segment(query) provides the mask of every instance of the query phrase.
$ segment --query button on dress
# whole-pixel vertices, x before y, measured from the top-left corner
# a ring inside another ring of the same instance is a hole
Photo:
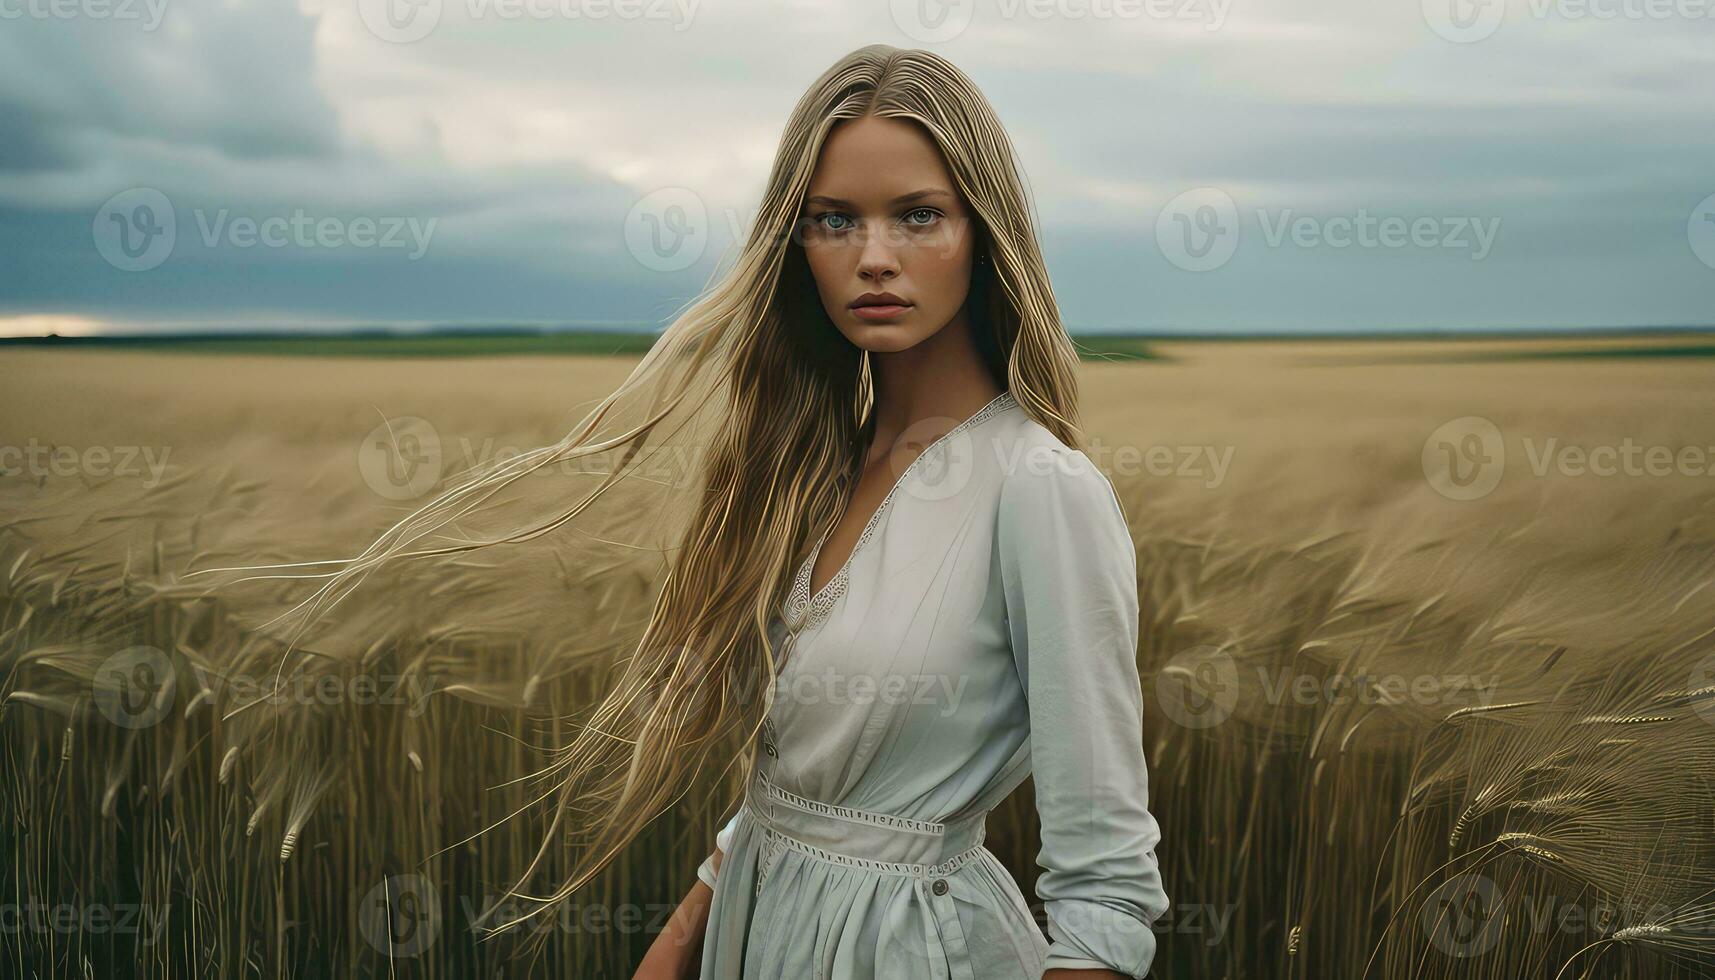
[[[717,874],[711,854],[697,872],[714,890],[701,961],[702,980],[1038,980],[1047,968],[1108,969],[1133,978],[1147,975],[1156,950],[1151,924],[1169,909],[1154,853],[1161,832],[1147,805],[1141,687],[1136,662],[1138,626],[1135,550],[1113,486],[1084,453],[1065,446],[1004,392],[933,443],[905,470],[868,522],[845,565],[814,595],[808,582],[824,537],[805,560],[770,632],[780,670],[742,805],[716,836],[724,857]],[[1047,908],[1045,939],[1014,880],[984,844],[987,814],[1032,773],[1041,827],[1037,896]]]

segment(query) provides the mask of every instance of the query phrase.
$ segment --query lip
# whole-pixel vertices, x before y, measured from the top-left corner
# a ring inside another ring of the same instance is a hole
[[[869,320],[884,320],[896,318],[908,311],[913,305],[892,293],[865,293],[853,301],[849,307],[854,315]]]
[[[852,308],[852,314],[867,320],[886,320],[895,318],[907,312],[911,309],[910,305],[871,305]]]
[[[867,292],[854,299],[849,306],[854,309],[866,306],[906,306],[910,305],[907,301],[895,294],[888,292]]]

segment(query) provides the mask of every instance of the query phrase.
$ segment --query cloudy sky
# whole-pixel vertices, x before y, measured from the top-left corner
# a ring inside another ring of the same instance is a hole
[[[0,333],[235,326],[323,327],[375,323],[660,323],[705,285],[753,211],[785,117],[805,87],[839,55],[870,41],[938,50],[975,78],[1007,124],[1034,192],[1051,274],[1067,325],[1075,330],[1330,330],[1712,324],[1715,307],[1715,0],[828,0],[0,0]]]

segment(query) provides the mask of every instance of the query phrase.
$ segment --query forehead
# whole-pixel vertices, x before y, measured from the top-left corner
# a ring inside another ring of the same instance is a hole
[[[808,196],[830,197],[859,206],[885,207],[901,196],[926,189],[946,191],[950,197],[936,199],[941,203],[957,204],[952,178],[936,144],[924,129],[914,121],[879,117],[866,117],[837,123],[825,140],[809,185]]]

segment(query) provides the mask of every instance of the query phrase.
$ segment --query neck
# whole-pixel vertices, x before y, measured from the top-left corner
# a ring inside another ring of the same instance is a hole
[[[962,310],[955,318],[932,336],[906,350],[869,354],[875,395],[872,416],[871,459],[890,451],[902,435],[914,442],[933,440],[944,430],[976,413],[1002,392],[981,356],[968,315]],[[926,420],[945,420],[946,425],[917,426]]]

